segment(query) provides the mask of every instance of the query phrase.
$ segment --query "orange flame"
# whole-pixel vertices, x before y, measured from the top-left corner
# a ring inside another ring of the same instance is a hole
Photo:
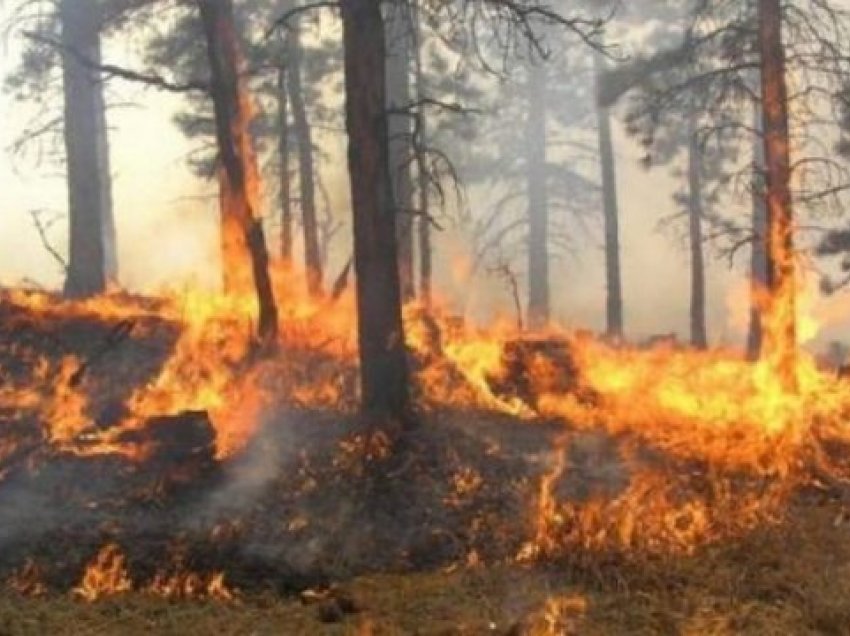
[[[93,602],[104,597],[118,595],[131,591],[133,587],[126,568],[126,559],[120,548],[115,544],[106,544],[98,553],[86,568],[79,585],[73,590],[73,594],[88,602]]]

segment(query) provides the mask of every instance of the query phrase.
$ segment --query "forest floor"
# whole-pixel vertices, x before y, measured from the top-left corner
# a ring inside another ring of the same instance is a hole
[[[466,567],[457,570],[369,575],[341,583],[335,594],[350,601],[356,611],[346,614],[325,603],[306,604],[297,597],[252,592],[232,601],[166,601],[135,592],[86,605],[62,595],[33,600],[8,593],[0,597],[0,635],[166,634],[194,636],[213,634],[393,634],[517,634],[682,634],[693,635],[748,634],[759,635],[850,634],[850,529],[835,526],[832,509],[795,509],[794,522],[682,559],[647,562],[597,576],[554,566],[529,568],[516,565]]]
[[[223,462],[212,458],[213,430],[204,413],[165,414],[122,442],[150,450],[144,462],[110,454],[85,455],[46,444],[39,411],[0,406],[0,636],[24,634],[503,634],[850,634],[850,525],[842,497],[827,489],[797,488],[769,515],[744,519],[753,495],[772,492],[765,475],[719,474],[715,466],[662,454],[635,435],[570,430],[563,422],[519,419],[494,412],[434,410],[422,414],[421,427],[398,448],[358,427],[352,417],[341,412],[288,408],[269,416],[243,451]],[[0,304],[0,361],[5,389],[36,381],[45,391],[74,378],[34,374],[35,359],[89,354],[121,330],[122,318],[100,321],[74,315],[46,320],[10,303]],[[102,360],[94,358],[77,384],[89,393],[87,409],[96,428],[110,429],[130,391],[156,374],[176,340],[173,327],[144,317],[133,335]],[[541,487],[560,460],[569,468],[551,479],[549,494],[567,504],[554,528],[557,550],[528,559],[528,546],[540,533]],[[635,491],[632,484],[646,476],[661,478]],[[206,583],[223,574],[226,594]],[[177,581],[175,590],[163,597],[163,581]]]

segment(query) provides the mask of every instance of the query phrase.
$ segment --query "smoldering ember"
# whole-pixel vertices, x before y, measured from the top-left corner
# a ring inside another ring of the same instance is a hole
[[[2,1],[0,146],[0,634],[850,634],[850,216],[850,0],[64,0]]]

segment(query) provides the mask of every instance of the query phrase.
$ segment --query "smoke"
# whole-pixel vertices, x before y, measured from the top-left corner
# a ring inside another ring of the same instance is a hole
[[[298,416],[293,413],[267,412],[248,445],[235,460],[227,466],[224,483],[206,497],[189,519],[191,524],[204,519],[227,517],[233,514],[242,514],[252,509],[280,475],[289,472],[297,466],[298,452],[302,446],[295,422]]]
[[[147,292],[190,285],[218,286],[218,214],[215,184],[199,180],[187,167],[187,158],[197,149],[196,142],[186,140],[171,122],[175,113],[186,106],[180,97],[116,81],[109,84],[109,125],[121,284],[130,290]],[[636,339],[671,331],[687,337],[689,280],[687,254],[670,237],[657,231],[659,222],[675,212],[673,198],[679,179],[664,169],[647,171],[641,166],[642,149],[624,133],[615,111],[615,147],[621,220],[621,245],[626,334]],[[60,219],[49,231],[50,242],[61,252],[67,251],[66,206],[63,167],[47,160],[41,163],[0,161],[0,284],[13,285],[26,279],[51,288],[60,288],[64,274],[42,245],[28,213],[35,208]],[[570,251],[551,260],[552,316],[564,325],[600,330],[604,327],[605,291],[601,212],[590,211],[583,227],[563,211],[552,208],[553,219],[567,229]],[[457,276],[457,262],[470,259],[471,227],[441,218],[442,231],[435,230],[435,290],[459,312],[479,322],[514,316],[513,300],[503,281],[480,270],[473,277]],[[328,279],[340,270],[352,252],[344,137],[341,130],[316,126],[316,141],[322,148],[318,167],[324,183],[319,204],[344,224],[330,245]],[[712,342],[740,343],[742,331],[727,315],[727,297],[744,281],[745,259],[731,267],[722,259],[708,258],[708,331]],[[0,147],[7,149],[34,113],[31,105],[0,100]],[[132,66],[138,63],[137,44],[112,39],[106,43],[105,57]],[[490,212],[486,188],[467,188],[463,210],[478,219]],[[267,237],[277,237],[276,185],[265,184]],[[509,82],[488,82],[483,101],[499,103],[518,89]],[[18,62],[19,44],[14,37],[0,59],[0,76],[7,74]],[[456,146],[445,149],[450,157],[470,143],[463,135],[449,137]],[[523,307],[528,299],[521,256],[517,260]],[[524,215],[526,203],[519,199],[510,213]],[[490,114],[485,112],[474,115],[486,130]],[[324,99],[332,99],[329,82],[320,92]],[[328,101],[328,108],[340,111],[343,103]],[[265,164],[273,163],[272,149],[266,149]],[[587,107],[568,104],[563,109]],[[449,213],[456,220],[458,209]],[[558,139],[555,145],[571,141]]]

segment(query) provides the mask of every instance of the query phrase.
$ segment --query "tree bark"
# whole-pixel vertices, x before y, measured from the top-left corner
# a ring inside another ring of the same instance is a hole
[[[598,135],[603,205],[605,241],[606,285],[606,334],[610,337],[622,339],[624,328],[619,232],[619,213],[615,159],[611,126],[610,109],[597,103]],[[605,65],[600,53],[594,53],[594,59],[596,82],[598,91]]]
[[[707,348],[705,273],[702,222],[703,215],[702,192],[701,150],[697,136],[696,122],[693,117],[690,122],[688,156],[689,205],[688,211],[691,264],[690,333],[692,346],[701,349]]]
[[[104,292],[111,272],[114,268],[114,223],[112,218],[109,165],[107,153],[105,111],[101,75],[80,62],[75,55],[96,61],[100,60],[99,14],[95,3],[63,0],[60,6],[62,29],[64,101],[64,138],[67,161],[69,220],[69,259],[64,291],[67,296],[76,298],[87,297]]]
[[[284,59],[278,68],[277,81],[278,123],[278,157],[280,166],[279,185],[279,199],[281,215],[281,257],[285,266],[289,267],[293,261],[293,227],[291,189],[289,135],[290,137],[289,116],[289,108],[287,90],[287,68]]]
[[[361,409],[368,415],[409,421],[409,373],[401,311],[400,285],[396,243],[396,210],[394,205],[389,156],[389,133],[386,112],[386,66],[384,24],[379,3],[372,0],[341,0],[345,62],[346,125],[349,140],[348,157],[352,196],[361,388]]]
[[[417,154],[417,168],[419,204],[418,246],[420,283],[419,288],[419,299],[424,307],[429,308],[432,302],[432,280],[433,274],[430,205],[430,185],[425,156],[421,149],[428,145],[428,135],[427,120],[423,113],[420,113],[418,122],[420,143],[422,147]],[[413,7],[414,32],[416,41],[415,70],[415,88],[417,99],[421,102],[426,96],[424,83],[425,79],[423,69],[423,56],[424,46],[418,4]]]
[[[413,218],[411,213],[413,209],[412,155],[411,140],[413,119],[406,113],[391,113],[389,117],[390,152],[390,165],[394,195],[398,213],[397,225],[399,269],[402,297],[404,301],[413,300],[415,293],[413,262]],[[413,43],[413,25],[410,7],[406,1],[385,4],[386,28],[387,106],[389,110],[400,110],[408,108],[411,102],[411,87],[410,77]]]
[[[763,316],[763,337],[762,358],[768,360],[785,390],[795,390],[797,386],[796,368],[797,356],[796,329],[796,269],[794,249],[793,211],[790,184],[791,174],[788,111],[788,100],[785,70],[785,52],[782,40],[782,13],[780,0],[759,0],[759,44],[761,56],[762,95],[766,180],[768,274],[767,278],[768,296]]]
[[[211,74],[211,94],[214,105],[217,143],[219,154],[223,231],[227,237],[226,246],[239,248],[239,255],[247,254],[251,279],[244,277],[243,263],[237,261],[240,268],[236,291],[245,289],[253,282],[259,308],[259,337],[266,342],[273,340],[277,332],[277,312],[268,267],[268,254],[261,221],[257,216],[260,196],[260,183],[259,172],[250,131],[251,109],[250,97],[240,77],[240,70],[243,65],[234,22],[232,0],[197,0],[205,34]],[[234,257],[225,255],[230,261]]]
[[[108,131],[106,115],[106,106],[103,81],[99,81],[95,88],[98,141],[98,152],[103,161],[103,173],[101,194],[102,198],[105,272],[108,283],[117,283],[118,277],[117,239],[114,212],[111,175],[111,165],[109,151]]]
[[[323,279],[323,271],[319,236],[316,197],[316,185],[313,152],[313,137],[305,103],[302,77],[303,71],[303,54],[298,24],[292,26],[287,36],[289,64],[289,97],[292,107],[294,125],[297,140],[300,194],[304,240],[304,253],[308,292],[314,297],[322,295]]]
[[[529,239],[528,246],[528,286],[529,291],[528,310],[528,324],[533,329],[545,326],[550,318],[549,253],[549,231],[546,112],[547,86],[546,67],[541,63],[531,65],[529,72],[529,108],[527,124],[527,146],[528,150],[527,171]]]
[[[756,133],[753,142],[753,168],[754,172],[752,184],[752,240],[750,270],[751,279],[750,312],[747,346],[748,359],[755,361],[760,357],[762,345],[762,299],[767,286],[768,257],[767,252],[767,215],[764,182],[764,147],[761,105],[757,103],[754,107],[753,128]]]

